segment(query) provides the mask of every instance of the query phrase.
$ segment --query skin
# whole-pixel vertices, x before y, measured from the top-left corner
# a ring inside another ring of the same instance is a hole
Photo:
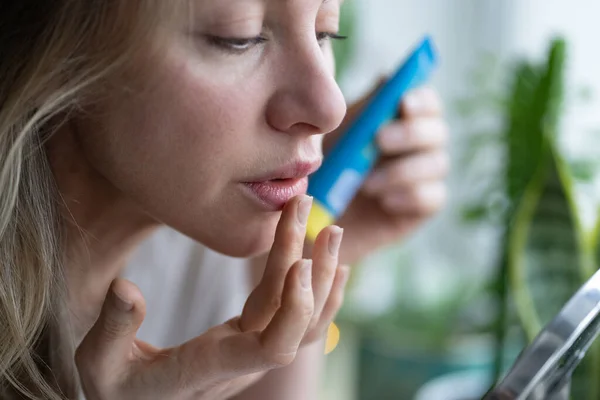
[[[134,68],[107,84],[114,95],[99,101],[61,127],[48,144],[47,151],[62,198],[67,221],[67,275],[71,308],[78,342],[77,364],[89,399],[171,398],[221,399],[241,391],[268,371],[273,371],[238,399],[278,398],[277,385],[267,383],[274,378],[282,382],[293,373],[298,383],[309,377],[314,358],[302,354],[313,354],[341,303],[348,268],[340,266],[407,235],[443,205],[445,195],[442,182],[448,168],[444,147],[447,134],[438,98],[430,89],[413,92],[401,107],[404,120],[390,124],[378,135],[384,159],[339,224],[347,231],[340,252],[329,253],[330,243],[341,241],[341,229],[333,226],[323,231],[315,245],[304,248],[304,257],[312,259],[310,288],[301,286],[304,228],[296,216],[302,197],[289,202],[283,212],[266,210],[245,192],[241,183],[283,166],[290,158],[320,158],[323,136],[325,151],[338,136],[347,107],[333,76],[334,64],[330,44],[318,34],[337,31],[339,7],[338,1],[302,0],[197,1],[191,31],[187,19],[159,29],[160,41],[150,38]],[[144,316],[144,301],[135,285],[116,279],[136,246],[160,224],[167,224],[218,252],[239,257],[254,257],[259,278],[240,318],[215,328],[177,349],[157,349],[134,338]],[[269,40],[240,51],[227,49],[209,37],[255,37],[262,32]],[[173,371],[185,371],[190,380],[183,379]]]
[[[377,139],[383,158],[338,223],[345,231],[339,256],[342,263],[355,262],[372,251],[400,240],[409,235],[432,216],[444,205],[446,198],[446,188],[444,180],[449,170],[449,159],[445,148],[449,138],[447,126],[442,116],[442,104],[434,89],[425,87],[415,90],[407,95],[398,108],[401,118],[393,121],[379,132]],[[317,397],[323,356],[322,345],[316,344],[300,350],[292,366],[271,371],[257,383],[240,395],[236,400],[277,399],[300,400]],[[342,127],[324,137],[324,149],[330,148],[344,131],[344,125],[351,120],[364,105],[365,99],[350,107],[345,122]],[[259,282],[265,268],[266,256],[253,258],[254,282]],[[384,175],[384,185],[370,183],[380,174]],[[305,243],[305,255],[310,255],[313,250],[311,243]],[[313,277],[313,285],[318,284]]]

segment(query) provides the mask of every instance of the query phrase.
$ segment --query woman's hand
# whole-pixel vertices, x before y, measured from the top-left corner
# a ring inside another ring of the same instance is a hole
[[[382,128],[377,137],[377,141],[382,154],[381,160],[365,183],[345,213],[338,222],[345,230],[345,238],[340,255],[341,263],[351,264],[377,249],[401,239],[412,232],[444,206],[446,199],[446,186],[444,181],[449,171],[449,157],[446,147],[448,140],[448,128],[442,112],[442,103],[436,91],[430,88],[425,87],[414,90],[408,94],[398,108],[400,118]],[[324,143],[325,149],[330,148],[344,131],[344,125],[339,130],[325,136]],[[350,120],[362,110],[366,100],[349,108],[347,120]]]
[[[77,350],[76,362],[87,400],[109,400],[164,399],[187,400],[226,399],[252,384],[267,371],[288,365],[293,361],[300,347],[322,338],[342,303],[343,291],[349,272],[346,266],[338,267],[338,256],[343,230],[333,226],[322,231],[315,244],[312,260],[302,260],[302,255],[307,216],[312,200],[304,195],[289,202],[284,209],[262,280],[249,297],[241,316],[216,327],[178,347],[166,349],[155,348],[137,339],[136,334],[144,318],[145,306],[141,292],[132,284],[123,280],[115,280],[106,298],[100,316]]]

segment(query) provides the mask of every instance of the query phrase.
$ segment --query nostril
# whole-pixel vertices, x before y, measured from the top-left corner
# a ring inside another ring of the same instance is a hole
[[[323,132],[322,130],[315,126],[307,123],[296,123],[288,129],[288,132],[292,134],[316,135],[322,134],[327,132]]]

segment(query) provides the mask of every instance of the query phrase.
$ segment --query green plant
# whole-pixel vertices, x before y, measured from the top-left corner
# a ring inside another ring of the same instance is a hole
[[[499,221],[503,231],[500,242],[500,255],[493,287],[499,306],[494,328],[497,344],[496,379],[502,372],[502,356],[506,343],[507,331],[510,327],[512,306],[528,339],[532,339],[539,331],[560,309],[570,297],[598,268],[600,260],[599,229],[600,220],[590,229],[582,222],[582,212],[576,200],[576,180],[591,179],[596,175],[598,164],[590,163],[568,164],[562,156],[558,138],[558,132],[565,102],[564,79],[567,46],[563,39],[557,38],[552,43],[547,61],[539,66],[523,60],[514,70],[509,95],[500,104],[504,106],[505,126],[499,136],[490,135],[495,139],[484,141],[503,148],[504,160],[501,169],[501,181],[488,186],[487,196],[469,208],[467,215],[474,220],[492,216]],[[580,399],[600,399],[600,350],[597,346],[592,348],[584,363],[576,372],[573,389]],[[479,139],[476,146],[484,142]]]

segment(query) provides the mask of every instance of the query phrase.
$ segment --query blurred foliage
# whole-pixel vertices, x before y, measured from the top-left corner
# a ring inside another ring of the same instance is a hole
[[[373,329],[378,334],[401,340],[412,334],[414,340],[406,342],[413,348],[420,348],[436,354],[442,354],[446,352],[460,335],[476,333],[480,331],[486,331],[484,326],[476,327],[481,321],[467,321],[465,310],[479,294],[470,285],[466,284],[456,288],[442,300],[427,306],[416,307],[406,302],[398,302],[390,312],[373,321]]]
[[[394,282],[395,296],[382,312],[361,308],[360,297],[348,296],[337,318],[358,325],[365,336],[382,339],[392,346],[399,347],[406,346],[443,357],[444,353],[452,350],[452,344],[461,336],[489,331],[490,320],[485,301],[486,289],[458,279],[433,296],[423,293],[424,289],[415,273],[419,267],[410,248],[396,245],[372,262],[394,266],[384,272],[388,280]],[[361,271],[375,268],[368,261],[359,266],[354,275],[356,280],[360,280]]]
[[[540,65],[523,60],[510,70],[509,90],[506,96],[500,97],[489,93],[499,93],[489,86],[494,80],[478,78],[480,91],[471,98],[459,103],[459,109],[464,117],[470,119],[482,117],[480,113],[501,112],[504,126],[496,133],[492,130],[471,135],[463,166],[468,169],[477,169],[479,178],[488,179],[483,191],[475,194],[476,200],[466,208],[463,217],[470,222],[490,220],[499,224],[503,232],[500,241],[500,255],[492,291],[495,295],[499,310],[494,327],[497,342],[496,377],[501,375],[507,332],[513,326],[512,307],[519,318],[520,326],[531,340],[556,314],[573,294],[598,268],[599,257],[598,229],[590,230],[584,229],[575,197],[575,181],[592,181],[598,174],[600,165],[596,162],[581,161],[568,164],[562,156],[558,138],[560,119],[565,110],[564,74],[567,57],[565,41],[557,37],[551,44],[547,60]],[[600,399],[600,360],[597,347],[592,349],[576,373],[573,389],[579,399]],[[491,176],[480,170],[480,154],[489,155],[484,146],[501,153],[500,173]],[[578,98],[584,101],[592,96],[591,91],[579,91]]]

